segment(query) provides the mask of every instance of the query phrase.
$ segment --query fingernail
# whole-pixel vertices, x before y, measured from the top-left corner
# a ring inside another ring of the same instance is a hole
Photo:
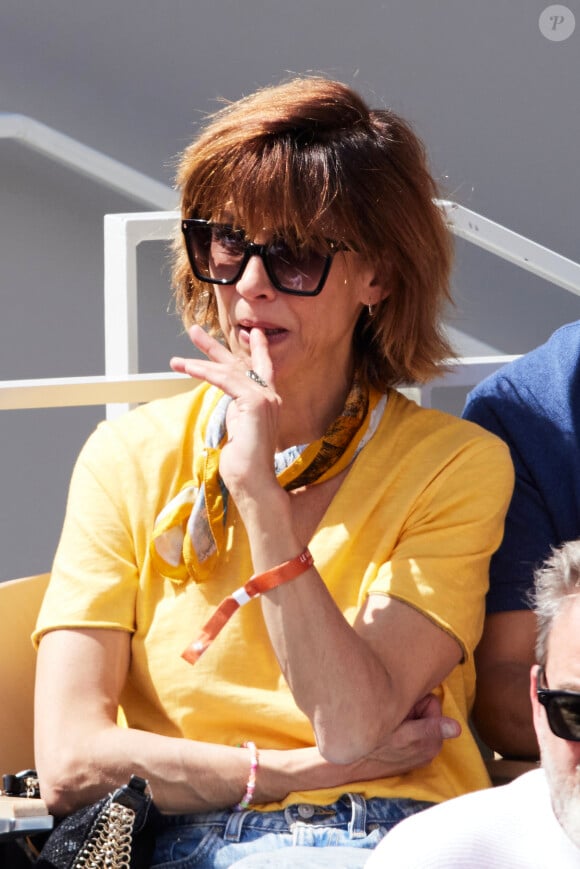
[[[443,739],[449,738],[453,738],[459,736],[461,732],[461,728],[458,722],[450,719],[447,720],[443,719],[441,721],[441,734]]]

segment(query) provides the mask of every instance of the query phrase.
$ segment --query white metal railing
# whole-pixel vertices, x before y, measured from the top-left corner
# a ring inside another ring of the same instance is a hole
[[[198,382],[185,375],[170,372],[133,374],[122,376],[87,376],[64,378],[47,378],[35,380],[20,380],[0,381],[0,410],[106,405],[118,408],[186,392]],[[457,360],[446,375],[424,386],[412,386],[401,388],[401,392],[424,406],[431,406],[432,390],[443,387],[471,387],[503,365],[517,358],[517,356],[489,356],[485,357],[467,357]]]
[[[54,161],[62,164],[76,173],[86,176],[103,185],[156,209],[175,207],[177,198],[175,191],[171,188],[128,166],[30,117],[20,114],[0,112],[0,139],[14,139]]]
[[[138,373],[137,260],[137,249],[139,244],[146,241],[169,240],[175,232],[178,216],[178,212],[145,212],[143,213],[106,215],[104,219],[104,306],[105,328],[105,374],[109,377],[123,377]],[[107,407],[107,416],[111,418],[127,410],[128,404]]]
[[[534,274],[575,294],[580,295],[580,264],[561,255],[477,213],[449,200],[440,200],[440,204],[446,212],[451,231],[458,237],[462,238]]]
[[[147,402],[159,397],[165,397],[178,394],[191,389],[194,381],[187,376],[171,372],[127,375],[123,377],[103,376],[85,376],[65,378],[44,378],[36,380],[14,380],[0,382],[0,410],[105,405],[112,403],[127,403],[131,404]]]

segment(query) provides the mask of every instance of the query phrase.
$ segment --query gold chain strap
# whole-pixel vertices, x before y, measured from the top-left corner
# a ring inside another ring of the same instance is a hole
[[[29,798],[39,797],[39,783],[38,778],[36,774],[28,774],[24,779],[24,783],[26,790],[26,797]]]
[[[109,806],[102,812],[98,819],[90,840],[86,842],[74,861],[72,869],[130,869],[132,833],[135,816],[134,810],[117,802],[111,802]]]

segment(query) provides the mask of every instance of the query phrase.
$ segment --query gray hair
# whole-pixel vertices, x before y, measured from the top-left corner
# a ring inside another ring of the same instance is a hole
[[[573,597],[580,596],[580,540],[573,540],[552,551],[551,556],[535,574],[535,592],[533,596],[533,606],[537,619],[536,662],[545,667],[547,662],[547,649],[549,637],[554,621]]]

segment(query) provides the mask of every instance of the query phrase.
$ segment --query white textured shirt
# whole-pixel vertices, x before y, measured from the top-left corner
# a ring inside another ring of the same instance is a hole
[[[401,822],[383,839],[366,864],[365,869],[475,869],[482,867],[497,869],[524,869],[578,869],[580,865],[580,850],[569,838],[554,815],[544,771],[537,769],[520,776],[507,785],[475,792],[448,801],[414,815]]]

